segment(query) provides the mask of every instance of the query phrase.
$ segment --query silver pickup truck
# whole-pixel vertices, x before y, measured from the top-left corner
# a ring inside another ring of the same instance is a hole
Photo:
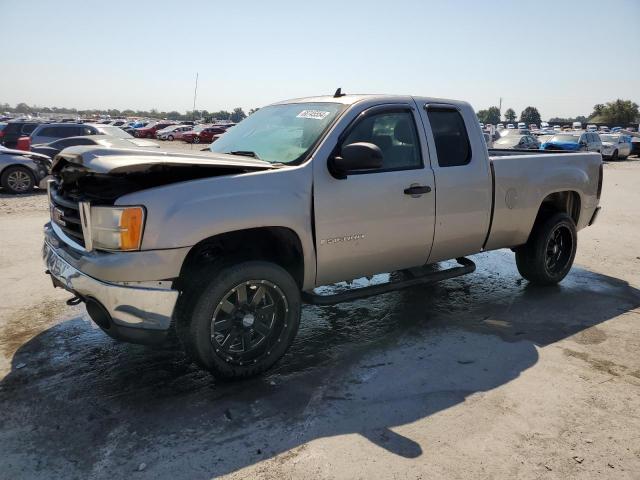
[[[336,95],[290,100],[264,107],[228,131],[209,147],[211,151],[192,155],[82,147],[67,148],[55,159],[49,190],[51,221],[45,227],[43,257],[54,284],[73,293],[72,303],[84,302],[91,319],[113,338],[140,343],[160,342],[173,330],[189,355],[203,367],[222,377],[246,377],[268,369],[283,355],[297,334],[302,303],[331,304],[470,273],[476,266],[464,256],[488,250],[512,248],[520,274],[533,284],[556,284],[568,274],[576,253],[577,231],[596,221],[602,184],[602,163],[600,154],[488,150],[472,106],[464,102],[413,96],[347,95]],[[329,294],[318,287],[383,272],[400,272],[389,281]],[[427,265],[456,258],[460,266],[437,270]]]

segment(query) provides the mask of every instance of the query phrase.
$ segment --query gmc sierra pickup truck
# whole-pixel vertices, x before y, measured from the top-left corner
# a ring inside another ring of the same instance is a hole
[[[286,352],[298,330],[302,303],[330,304],[470,273],[476,265],[464,256],[488,250],[512,248],[520,275],[532,283],[545,285],[559,283],[571,269],[576,251],[578,231],[596,221],[602,184],[601,154],[488,150],[473,108],[465,102],[412,96],[344,95],[337,91],[335,95],[291,100],[264,107],[222,135],[205,154],[173,154],[150,151],[71,147],[56,156],[49,185],[51,220],[45,227],[44,262],[54,284],[73,293],[70,303],[84,302],[90,318],[113,338],[140,343],[160,342],[173,330],[188,354],[201,366],[222,377],[246,377],[268,369]],[[383,272],[399,272],[392,281],[330,294],[318,287]],[[452,258],[461,265],[442,270],[426,266]]]

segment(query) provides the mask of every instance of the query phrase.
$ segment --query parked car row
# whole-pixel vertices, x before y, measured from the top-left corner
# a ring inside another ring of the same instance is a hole
[[[493,136],[487,143],[491,148],[500,149],[511,149],[577,151],[598,152],[606,159],[614,160],[625,159],[629,156],[635,154],[634,143],[631,136],[625,131],[618,129],[614,132],[608,133],[591,129],[591,130],[566,129],[562,131],[545,128],[540,130],[535,124],[527,126],[521,122],[516,127],[503,129],[494,131]],[[481,125],[485,130],[485,135],[492,136],[486,131],[487,126]]]

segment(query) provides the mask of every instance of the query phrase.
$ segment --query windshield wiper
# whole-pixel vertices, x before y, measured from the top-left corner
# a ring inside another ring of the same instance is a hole
[[[260,159],[256,152],[251,151],[237,150],[239,151],[235,151],[225,152],[228,154],[242,156],[246,156],[250,157],[261,160]]]

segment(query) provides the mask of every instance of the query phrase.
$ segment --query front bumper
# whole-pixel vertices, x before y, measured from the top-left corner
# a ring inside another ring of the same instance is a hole
[[[62,258],[53,246],[45,241],[42,253],[47,272],[51,276],[54,286],[64,288],[80,298],[86,303],[88,312],[94,321],[107,333],[116,339],[138,343],[157,343],[163,341],[170,327],[172,314],[179,295],[177,290],[155,288],[126,286],[114,283],[103,282],[87,275],[74,267]]]

